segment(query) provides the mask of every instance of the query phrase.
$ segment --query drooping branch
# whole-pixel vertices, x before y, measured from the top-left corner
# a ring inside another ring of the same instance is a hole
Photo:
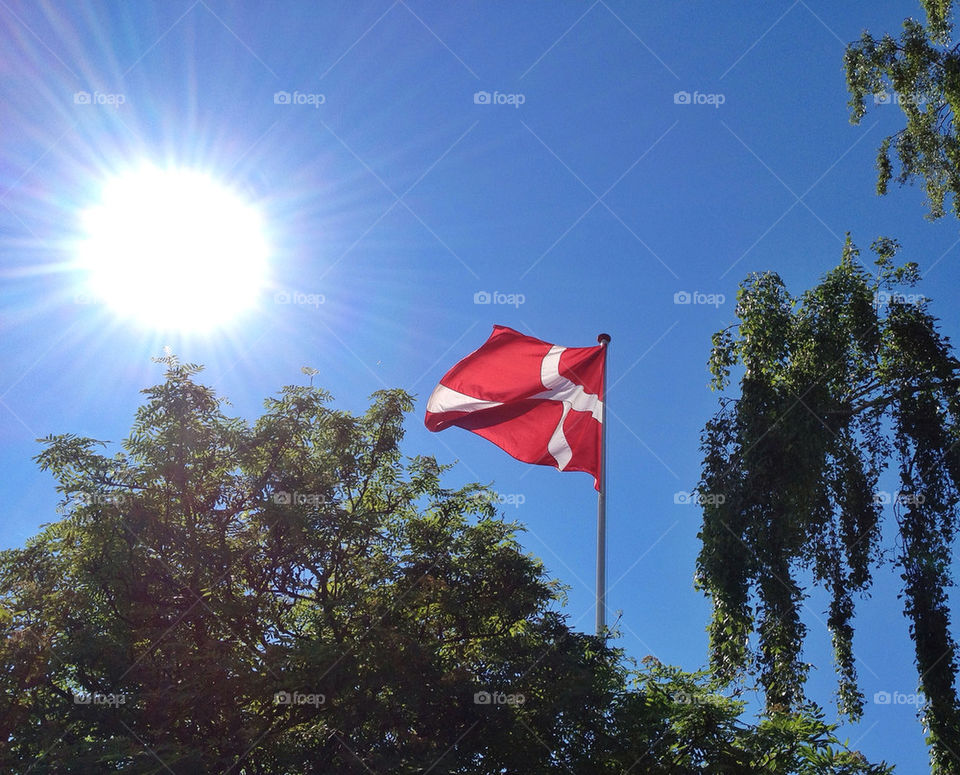
[[[827,616],[838,677],[838,706],[849,718],[860,718],[863,705],[853,655],[855,596],[867,592],[884,557],[879,542],[885,498],[877,492],[882,471],[893,460],[899,464],[901,483],[894,502],[899,538],[895,563],[903,570],[904,611],[910,621],[936,773],[960,773],[949,749],[960,751],[960,717],[957,710],[958,649],[951,636],[947,595],[960,489],[960,366],[922,298],[891,295],[889,304],[877,304],[878,294],[915,283],[919,276],[915,265],[893,266],[897,243],[883,238],[874,243],[878,275],[865,272],[849,239],[840,264],[798,299],[791,297],[776,274],[752,275],[740,286],[737,308],[738,325],[714,335],[710,365],[716,389],[724,389],[734,368],[743,367],[737,398],[721,397],[719,413],[704,428],[700,497],[704,515],[696,583],[713,601],[710,641],[711,662],[717,674],[731,681],[752,667],[758,671],[769,709],[802,704],[807,667],[801,658],[806,629],[799,612],[807,593],[796,580],[805,568],[831,596]]]

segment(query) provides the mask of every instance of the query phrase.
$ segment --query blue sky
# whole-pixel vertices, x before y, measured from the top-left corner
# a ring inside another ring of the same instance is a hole
[[[864,249],[881,233],[901,240],[904,260],[917,260],[945,334],[957,338],[960,240],[955,219],[927,222],[920,192],[909,187],[874,196],[875,147],[902,122],[895,105],[873,105],[860,127],[849,125],[842,69],[843,47],[864,29],[893,32],[920,7],[912,2],[831,3],[826,0],[651,4],[618,0],[448,4],[430,0],[246,5],[207,0],[146,3],[4,1],[0,49],[0,455],[3,546],[18,546],[56,515],[53,481],[31,463],[40,436],[67,431],[115,441],[125,437],[142,390],[162,375],[150,359],[169,344],[182,358],[206,364],[205,378],[250,418],[281,385],[302,381],[300,366],[311,365],[340,407],[360,412],[375,389],[402,386],[419,396],[405,442],[408,453],[459,461],[453,481],[481,480],[524,503],[504,511],[527,526],[522,542],[571,588],[566,611],[577,628],[593,628],[595,497],[589,475],[522,465],[481,439],[458,429],[430,435],[421,424],[426,397],[447,368],[481,344],[497,322],[565,346],[590,346],[602,330],[612,335],[609,357],[608,602],[622,613],[619,643],[636,659],[650,654],[692,670],[706,662],[708,602],[691,587],[700,518],[697,506],[674,503],[674,493],[694,489],[700,467],[699,432],[716,407],[705,366],[712,332],[731,323],[736,286],[751,271],[776,270],[797,294],[838,262],[845,231]],[[107,305],[88,299],[71,250],[80,216],[109,176],[140,161],[198,167],[237,190],[262,210],[271,246],[270,281],[253,310],[210,335],[149,330],[116,318]],[[855,650],[867,703],[864,721],[845,730],[853,744],[912,773],[927,765],[921,729],[911,704],[876,704],[875,692],[913,694],[917,681],[893,570],[888,568],[858,611]],[[824,597],[813,592],[806,609],[811,696],[836,716]],[[523,304],[474,304],[481,291],[523,295]],[[715,303],[675,304],[676,293],[710,294]]]

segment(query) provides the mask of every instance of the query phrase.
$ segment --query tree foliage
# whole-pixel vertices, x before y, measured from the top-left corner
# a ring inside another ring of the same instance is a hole
[[[952,582],[950,565],[958,522],[960,483],[960,369],[923,296],[903,292],[919,280],[916,264],[894,265],[897,243],[886,238],[875,241],[876,276],[865,270],[848,236],[840,264],[799,297],[792,296],[776,273],[751,274],[737,292],[736,324],[714,335],[710,365],[715,390],[728,388],[733,368],[741,370],[739,397],[721,397],[719,410],[703,432],[704,458],[700,486],[703,520],[696,582],[712,598],[711,663],[720,676],[732,681],[746,668],[757,667],[769,708],[793,707],[802,701],[807,666],[800,657],[806,629],[799,611],[807,594],[798,577],[805,572],[830,595],[827,623],[832,636],[838,679],[838,705],[852,719],[861,717],[863,698],[858,686],[853,649],[854,598],[868,591],[874,570],[885,561],[880,542],[882,516],[892,513],[898,539],[892,562],[901,574],[905,614],[910,623],[934,773],[960,773],[960,721],[956,694],[957,646],[951,635],[947,591]],[[892,462],[899,474],[899,490],[894,496],[877,491],[880,474]]]
[[[957,119],[960,106],[960,45],[952,42],[954,0],[920,0],[928,21],[925,25],[916,19],[906,18],[899,39],[887,33],[877,38],[865,30],[860,40],[847,46],[844,59],[852,123],[859,124],[866,112],[868,103],[897,101],[906,119],[905,127],[882,141],[877,158],[877,192],[884,195],[894,174],[891,153],[895,154],[900,165],[895,178],[900,185],[918,178],[923,181],[931,219],[944,216],[946,199],[952,196],[951,210],[960,218],[960,138],[957,133]]]
[[[742,773],[880,773],[888,770],[841,746],[815,706],[774,711],[753,724],[741,721],[745,704],[704,673],[688,674],[652,660],[637,670],[602,638],[574,632],[557,609],[563,591],[546,577],[540,561],[522,552],[512,525],[496,517],[490,491],[478,485],[450,488],[440,481],[447,467],[428,457],[404,458],[399,445],[412,398],[399,390],[379,392],[361,417],[329,408],[329,396],[314,386],[286,387],[253,424],[224,415],[222,400],[194,379],[199,368],[167,356],[165,381],[151,389],[120,452],[104,454],[101,442],[69,435],[48,437],[37,461],[58,478],[64,514],[21,548],[0,553],[0,770],[39,773],[472,773]]]

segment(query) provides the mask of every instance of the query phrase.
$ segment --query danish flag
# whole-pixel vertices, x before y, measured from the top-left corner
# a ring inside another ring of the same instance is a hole
[[[522,334],[506,326],[494,326],[492,334],[484,344],[449,370],[428,399],[425,418],[426,428],[435,432],[454,425],[471,431],[490,441],[518,460],[533,464],[554,466],[561,471],[582,471],[594,475],[596,489],[600,490],[605,346],[571,348],[554,345]]]

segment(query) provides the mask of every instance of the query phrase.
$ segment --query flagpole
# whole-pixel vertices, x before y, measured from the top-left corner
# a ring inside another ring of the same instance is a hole
[[[611,336],[602,332],[597,338],[598,342],[603,348],[603,389],[601,415],[601,453],[599,483],[597,515],[597,555],[596,578],[596,631],[598,636],[602,636],[606,626],[606,520],[605,507],[606,485],[606,432],[607,428],[606,415],[606,375],[607,351]]]

